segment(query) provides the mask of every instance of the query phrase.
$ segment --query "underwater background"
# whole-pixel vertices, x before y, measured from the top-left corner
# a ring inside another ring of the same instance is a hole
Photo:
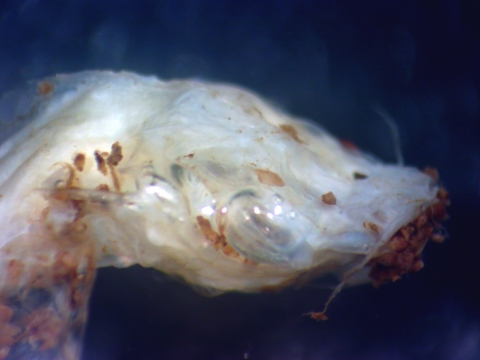
[[[199,295],[195,290],[153,270],[136,267],[121,270],[109,268],[99,270],[91,302],[90,318],[85,336],[84,359],[281,359],[480,359],[480,2],[455,0],[222,0],[0,0],[0,94],[19,88],[29,80],[55,74],[91,69],[128,70],[165,79],[190,77],[235,83],[256,91],[285,110],[317,122],[341,139],[348,139],[380,159],[395,163],[395,153],[388,126],[372,109],[380,104],[397,122],[405,163],[416,167],[435,166],[451,196],[450,219],[445,224],[449,237],[443,244],[429,244],[424,252],[425,268],[418,273],[377,289],[368,285],[344,289],[328,309],[329,320],[318,323],[301,314],[321,309],[331,290],[314,285],[270,294],[226,294],[211,298]],[[0,115],[0,142],[8,135],[7,127]]]

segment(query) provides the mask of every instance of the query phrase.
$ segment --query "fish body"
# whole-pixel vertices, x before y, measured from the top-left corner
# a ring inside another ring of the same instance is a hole
[[[196,81],[165,81],[124,72],[92,71],[69,75],[56,75],[37,84],[37,92],[24,115],[29,121],[22,130],[0,146],[0,266],[17,263],[18,270],[4,271],[0,279],[0,292],[9,293],[34,287],[59,288],[69,297],[79,291],[85,319],[87,304],[95,267],[143,265],[180,277],[189,283],[215,293],[230,291],[252,292],[280,288],[326,274],[336,274],[342,283],[365,267],[370,271],[370,278],[376,283],[386,282],[421,267],[421,252],[427,240],[436,235],[439,222],[444,219],[448,196],[434,175],[409,167],[385,164],[351,146],[346,146],[320,127],[274,108],[259,96],[236,86]],[[40,262],[43,272],[54,271],[38,287],[33,276]],[[69,276],[58,277],[58,262],[65,263]],[[58,318],[62,319],[76,306],[69,304]],[[47,340],[33,339],[41,345]],[[66,254],[74,260],[63,259]],[[83,274],[82,280],[73,280]]]

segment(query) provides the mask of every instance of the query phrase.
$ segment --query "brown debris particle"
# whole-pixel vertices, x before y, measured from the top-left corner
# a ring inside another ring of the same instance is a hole
[[[122,148],[119,143],[118,141],[113,144],[111,148],[111,152],[108,156],[106,160],[107,165],[110,169],[112,179],[115,190],[119,192],[121,188],[120,187],[120,181],[116,172],[114,168],[121,161],[123,157],[122,152]]]
[[[215,245],[220,242],[219,235],[212,229],[212,225],[210,224],[210,220],[206,219],[202,216],[197,216],[197,221],[199,228],[200,226],[200,231],[206,239]]]
[[[425,225],[428,220],[427,216],[425,214],[421,214],[421,215],[417,217],[414,224],[416,228],[421,228]]]
[[[69,228],[73,231],[77,233],[83,233],[86,231],[87,227],[88,226],[84,223],[80,221],[75,221],[75,222],[71,224]]]
[[[21,328],[7,322],[0,322],[0,350],[9,349],[10,346],[14,345],[17,341],[16,339],[18,334],[21,332]],[[5,352],[8,354],[7,350]],[[0,357],[1,360],[3,358],[1,357]]]
[[[367,222],[363,222],[363,226],[368,229],[376,233],[379,233],[380,231],[380,229],[378,225],[374,223],[366,221]]]
[[[442,188],[437,193],[437,203],[427,209],[415,219],[398,230],[388,241],[380,255],[371,259],[369,263],[370,267],[370,271],[369,275],[373,282],[374,286],[378,286],[382,284],[400,279],[403,274],[416,272],[422,269],[424,264],[421,258],[421,253],[428,240],[437,241],[443,241],[444,237],[441,231],[440,222],[446,219],[447,215],[445,209],[449,204],[448,192]]]
[[[84,168],[86,160],[86,158],[85,154],[79,153],[74,158],[73,162],[75,167],[78,171],[82,172]]]
[[[53,272],[53,278],[55,282],[59,284],[61,283],[68,284],[70,288],[70,305],[75,308],[79,308],[85,305],[88,300],[88,294],[86,293],[87,285],[89,286],[93,282],[94,274],[94,268],[93,253],[89,252],[83,255],[89,256],[89,262],[86,269],[84,268],[85,264],[81,264],[79,258],[79,254],[77,253],[66,251],[60,251],[55,258],[55,262],[51,268]]]
[[[0,304],[0,359],[6,359],[8,355],[10,350],[10,346],[15,345],[17,335],[21,332],[21,328],[10,323],[9,323],[14,313],[12,309],[6,305]]]
[[[190,153],[190,154],[183,156],[184,157],[189,158],[193,158],[194,157],[194,153]]]
[[[39,94],[43,96],[50,94],[53,90],[53,84],[47,80],[46,80],[39,83],[37,88],[38,94]]]
[[[445,236],[440,233],[433,233],[430,238],[433,242],[440,243],[444,242],[445,238]]]
[[[408,240],[410,239],[410,237],[415,230],[415,227],[406,225],[408,226],[401,227],[400,231],[404,239]]]
[[[409,246],[408,239],[404,238],[400,236],[396,236],[388,244],[391,249],[396,252],[401,252],[403,251]]]
[[[323,203],[324,203],[328,205],[336,205],[336,198],[334,194],[331,191],[327,193],[322,195],[322,198],[321,196]]]
[[[344,140],[340,140],[341,145],[345,148],[349,150],[357,151],[358,149],[358,148],[353,142],[349,140],[343,139]]]
[[[68,236],[72,232],[68,231],[63,234],[59,243],[46,241],[31,250],[37,253],[29,255],[23,260],[28,262],[28,269],[24,269],[24,264],[15,258],[7,262],[6,272],[7,280],[12,273],[21,272],[21,280],[14,284],[3,286],[0,295],[0,359],[6,359],[13,355],[13,349],[21,349],[21,359],[28,359],[42,355],[52,358],[72,358],[63,352],[66,343],[68,348],[68,334],[79,334],[86,319],[86,307],[95,272],[93,244],[86,244],[83,237]],[[36,296],[28,296],[32,290],[42,290],[50,295],[42,296],[39,302]],[[50,254],[53,250],[57,251],[53,265]],[[58,350],[62,351],[60,357],[54,355]],[[9,254],[11,250],[7,248],[4,254]],[[59,250],[64,244],[67,249]],[[52,354],[46,352],[53,349]],[[9,299],[15,299],[14,303]]]
[[[438,171],[435,168],[427,167],[424,169],[424,173],[430,176],[433,180],[438,181],[439,179],[439,175]]]
[[[29,343],[41,342],[40,350],[44,351],[55,347],[60,339],[60,334],[64,329],[63,322],[52,308],[46,308],[44,309],[36,310],[27,315],[24,321],[25,327],[24,335]]]
[[[70,202],[73,207],[73,208],[77,210],[78,214],[84,209],[86,205],[86,201],[82,199],[70,199]]]
[[[56,260],[52,268],[54,272],[54,278],[55,282],[60,282],[64,279],[69,280],[75,277],[77,268],[79,264],[76,256],[72,253],[65,251],[61,251],[55,256]]]
[[[358,172],[354,172],[353,174],[353,178],[356,180],[362,180],[368,178],[368,176],[364,174]]]
[[[285,184],[282,178],[277,174],[271,171],[262,169],[253,169],[256,174],[260,183],[272,186],[276,186],[283,187]]]
[[[232,247],[228,244],[226,244],[223,248],[222,250],[225,255],[231,257],[238,257],[239,255],[237,251]]]
[[[109,192],[110,190],[108,185],[106,184],[102,184],[98,185],[95,189],[95,190]]]
[[[391,252],[388,252],[378,257],[377,261],[378,263],[379,264],[386,267],[391,267],[395,265],[398,261],[398,255]]]
[[[304,144],[304,141],[303,141],[299,138],[297,130],[291,125],[283,124],[281,126],[280,124],[280,129],[292,138],[297,142],[303,144]]]
[[[222,234],[218,234],[212,227],[210,221],[202,216],[197,216],[197,221],[200,231],[209,242],[213,245],[215,249],[223,252],[226,256],[242,260],[243,259],[245,264],[246,259],[241,256],[235,249],[228,244],[224,235]]]
[[[324,312],[310,312],[303,315],[309,315],[312,319],[313,319],[317,321],[323,321],[328,320],[328,318]]]
[[[11,318],[13,315],[13,310],[9,307],[2,304],[0,304],[0,323],[9,322]]]
[[[225,237],[216,233],[211,226],[210,221],[202,216],[197,216],[197,222],[199,226],[201,232],[205,237],[208,240],[214,245],[220,244],[221,242],[225,241]]]
[[[106,176],[108,172],[108,170],[105,159],[99,151],[95,151],[94,153],[96,164],[97,162],[97,168],[102,174]]]
[[[451,204],[450,203],[449,198],[449,194],[443,187],[439,189],[437,193],[437,197],[440,201],[441,199],[442,204],[444,203],[447,205]]]
[[[253,260],[247,258],[243,258],[243,264],[249,265],[252,266],[258,266],[259,264],[259,263]]]
[[[19,260],[15,259],[11,259],[8,263],[7,269],[8,277],[7,277],[9,284],[14,284],[18,282],[23,272],[25,266],[23,262]]]
[[[112,145],[110,154],[107,158],[107,164],[110,166],[117,166],[120,161],[121,161],[123,157],[122,152],[122,148],[119,143],[118,141]]]
[[[424,265],[423,261],[419,258],[416,258],[411,267],[410,271],[413,272],[417,272],[423,269]]]

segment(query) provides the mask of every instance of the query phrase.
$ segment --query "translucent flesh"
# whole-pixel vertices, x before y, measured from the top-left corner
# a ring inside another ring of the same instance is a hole
[[[13,324],[14,315],[1,317],[2,307],[12,310],[11,297],[25,300],[33,288],[48,289],[52,294],[39,310],[64,308],[56,313],[61,329],[73,329],[80,320],[67,318],[68,311],[77,310],[74,298],[82,295],[77,307],[85,313],[95,266],[127,266],[138,263],[180,276],[191,284],[215,291],[254,291],[291,284],[301,278],[333,273],[341,278],[363,267],[386,251],[385,245],[399,229],[413,221],[438,202],[439,186],[434,178],[413,168],[384,164],[342,144],[321,128],[276,110],[256,95],[234,86],[193,81],[162,81],[129,73],[86,72],[70,75],[61,75],[45,80],[23,111],[28,125],[0,147],[0,299],[0,320],[23,329],[25,324]],[[63,351],[63,357],[72,348],[65,337],[60,339],[56,329],[54,340],[30,339],[26,333],[19,337],[37,346],[31,351]],[[0,349],[11,349],[16,343],[0,337]],[[39,273],[44,274],[40,286],[36,281]]]

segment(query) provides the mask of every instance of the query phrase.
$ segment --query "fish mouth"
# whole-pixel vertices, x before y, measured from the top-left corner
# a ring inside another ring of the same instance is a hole
[[[403,275],[421,270],[424,266],[422,259],[422,251],[429,240],[438,243],[444,242],[446,235],[445,231],[440,223],[448,218],[446,209],[450,204],[448,191],[442,187],[437,191],[436,198],[436,202],[427,208],[418,216],[413,220],[399,229],[378,251],[381,255],[373,257],[367,264],[370,268],[369,276],[375,287],[389,282],[393,282],[400,279]]]

